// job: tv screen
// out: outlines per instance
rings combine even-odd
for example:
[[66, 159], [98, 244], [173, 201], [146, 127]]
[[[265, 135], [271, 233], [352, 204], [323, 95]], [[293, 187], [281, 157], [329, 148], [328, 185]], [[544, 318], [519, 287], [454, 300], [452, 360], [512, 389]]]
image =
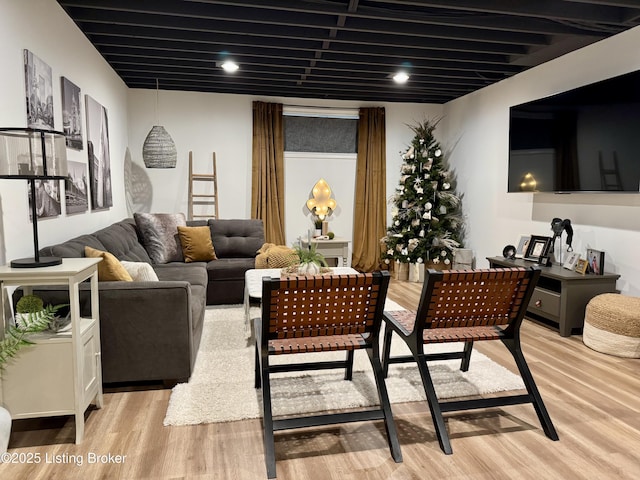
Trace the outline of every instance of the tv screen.
[[508, 192], [536, 191], [543, 192], [640, 192], [640, 70], [552, 96], [515, 106], [510, 107]]

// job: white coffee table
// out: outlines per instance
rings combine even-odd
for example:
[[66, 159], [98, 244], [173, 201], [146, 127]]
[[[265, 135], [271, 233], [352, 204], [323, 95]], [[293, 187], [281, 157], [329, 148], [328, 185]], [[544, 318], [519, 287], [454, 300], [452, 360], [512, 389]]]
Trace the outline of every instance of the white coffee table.
[[[247, 321], [250, 321], [250, 306], [252, 300], [256, 302], [260, 301], [262, 296], [262, 277], [271, 277], [280, 278], [281, 268], [276, 269], [250, 269], [245, 272], [245, 286], [244, 297], [245, 317]], [[331, 269], [333, 274], [357, 274], [358, 271], [349, 267], [333, 267]]]

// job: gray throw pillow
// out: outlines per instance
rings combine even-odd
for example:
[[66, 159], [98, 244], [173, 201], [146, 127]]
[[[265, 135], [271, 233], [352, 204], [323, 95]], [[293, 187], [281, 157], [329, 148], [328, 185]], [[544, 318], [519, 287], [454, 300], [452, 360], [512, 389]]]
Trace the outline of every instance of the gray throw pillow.
[[177, 226], [186, 226], [186, 219], [183, 213], [171, 214], [134, 213], [134, 218], [142, 239], [143, 244], [153, 263], [160, 264], [177, 261], [182, 263], [184, 260], [181, 244], [178, 234]]

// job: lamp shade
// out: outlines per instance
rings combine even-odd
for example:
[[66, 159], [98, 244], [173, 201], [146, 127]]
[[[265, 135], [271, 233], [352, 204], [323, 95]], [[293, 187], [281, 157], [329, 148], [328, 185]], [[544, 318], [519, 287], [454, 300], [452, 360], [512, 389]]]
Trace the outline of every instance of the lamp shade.
[[177, 152], [175, 144], [172, 138], [163, 126], [156, 125], [152, 127], [143, 144], [143, 160], [147, 168], [175, 168], [177, 160]]
[[0, 128], [0, 178], [17, 179], [24, 179], [28, 180], [30, 187], [31, 212], [33, 228], [34, 257], [11, 260], [11, 267], [18, 268], [29, 268], [46, 267], [61, 264], [62, 260], [58, 257], [40, 256], [38, 244], [38, 230], [37, 226], [38, 214], [36, 206], [36, 180], [62, 180], [68, 175], [65, 134], [61, 132], [47, 130], [23, 128]]
[[0, 178], [49, 179], [64, 178], [68, 173], [65, 134], [61, 132], [46, 130], [22, 128], [0, 128]]

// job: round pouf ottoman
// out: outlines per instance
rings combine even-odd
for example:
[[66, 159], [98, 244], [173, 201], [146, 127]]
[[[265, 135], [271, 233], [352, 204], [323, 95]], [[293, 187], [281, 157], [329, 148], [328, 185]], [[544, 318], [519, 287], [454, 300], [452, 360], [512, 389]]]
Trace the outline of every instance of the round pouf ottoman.
[[621, 357], [640, 358], [640, 298], [610, 293], [598, 295], [590, 300], [586, 307], [583, 334], [583, 341], [585, 345], [599, 352]]

